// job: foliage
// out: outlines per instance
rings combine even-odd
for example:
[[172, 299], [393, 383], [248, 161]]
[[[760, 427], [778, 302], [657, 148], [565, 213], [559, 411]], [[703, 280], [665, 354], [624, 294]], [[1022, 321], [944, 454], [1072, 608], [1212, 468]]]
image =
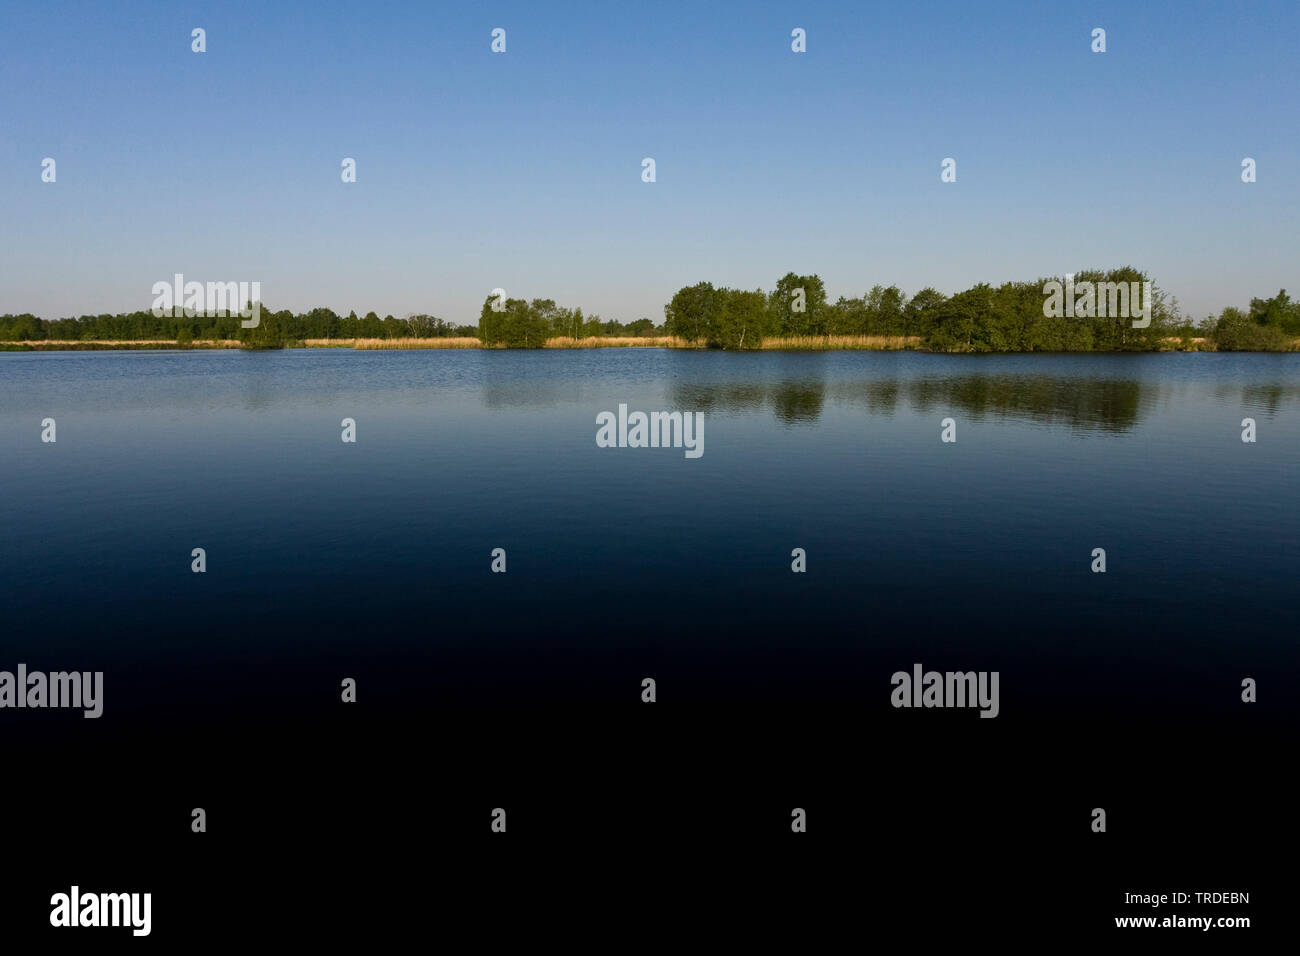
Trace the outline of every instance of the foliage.
[[[1172, 342], [1228, 350], [1293, 350], [1300, 341], [1300, 302], [1291, 301], [1284, 289], [1270, 299], [1253, 298], [1247, 309], [1229, 308], [1200, 322], [1199, 330], [1180, 314], [1177, 302], [1151, 283], [1151, 325], [1134, 329], [1131, 316], [1053, 315], [1045, 307], [1047, 283], [1064, 278], [977, 285], [948, 297], [928, 286], [909, 298], [899, 287], [876, 285], [861, 296], [829, 301], [820, 276], [789, 273], [779, 279], [772, 293], [718, 287], [706, 281], [679, 290], [665, 307], [661, 327], [644, 317], [626, 324], [557, 305], [552, 299], [507, 299], [498, 313], [486, 299], [477, 326], [457, 325], [423, 312], [402, 318], [354, 311], [343, 317], [323, 306], [298, 314], [261, 307], [259, 327], [244, 330], [239, 314], [156, 316], [147, 311], [44, 320], [32, 314], [0, 315], [0, 342], [124, 342], [176, 341], [181, 344], [238, 340], [245, 349], [279, 348], [309, 340], [480, 339], [489, 346], [542, 348], [549, 339], [636, 338], [676, 337], [689, 345], [728, 349], [760, 349], [766, 339], [812, 343], [820, 340], [907, 341], [929, 350], [971, 352], [1158, 350]], [[1151, 281], [1133, 267], [1076, 272], [1074, 283], [1127, 283]]]
[[[665, 308], [665, 331], [693, 343], [728, 349], [762, 348], [765, 338], [806, 343], [820, 340], [887, 341], [920, 341], [922, 348], [939, 351], [975, 352], [1156, 350], [1173, 329], [1184, 324], [1175, 301], [1150, 284], [1151, 320], [1148, 328], [1133, 328], [1141, 308], [1134, 302], [1126, 315], [1053, 316], [1046, 306], [1048, 279], [1006, 283], [995, 288], [984, 282], [948, 297], [927, 286], [910, 299], [899, 287], [875, 285], [861, 297], [842, 297], [830, 304], [819, 275], [784, 275], [767, 297], [761, 320], [756, 299], [764, 293], [718, 288], [705, 281], [679, 290]], [[1123, 283], [1126, 296], [1131, 283], [1150, 282], [1146, 275], [1129, 266], [1104, 272], [1095, 270], [1076, 273], [1074, 283]]]

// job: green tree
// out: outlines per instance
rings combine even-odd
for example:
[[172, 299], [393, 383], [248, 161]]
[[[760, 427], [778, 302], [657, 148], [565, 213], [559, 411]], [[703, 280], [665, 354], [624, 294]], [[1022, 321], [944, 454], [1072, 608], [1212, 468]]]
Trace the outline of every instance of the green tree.
[[1252, 314], [1236, 308], [1224, 308], [1215, 327], [1214, 336], [1216, 347], [1222, 351], [1248, 351], [1281, 350], [1287, 348], [1288, 338], [1279, 326], [1260, 323]]
[[992, 288], [986, 283], [982, 283], [970, 289], [958, 293], [947, 300], [935, 310], [935, 325], [929, 337], [931, 346], [943, 351], [989, 351], [991, 347], [987, 338], [992, 316]]
[[241, 321], [238, 336], [242, 348], [252, 350], [280, 349], [285, 347], [285, 338], [278, 317], [268, 309], [261, 307], [257, 326], [253, 328], [243, 328]]
[[937, 324], [939, 311], [946, 302], [946, 296], [931, 287], [926, 287], [916, 293], [910, 300], [904, 310], [904, 334], [911, 336], [927, 336]]
[[719, 307], [718, 292], [710, 282], [700, 282], [693, 286], [680, 289], [665, 307], [665, 326], [666, 334], [679, 337], [691, 343], [706, 341], [716, 322], [716, 315]]
[[830, 311], [823, 282], [818, 275], [799, 276], [791, 272], [781, 278], [769, 298], [767, 331], [773, 335], [790, 336], [825, 335]]
[[1300, 302], [1291, 301], [1285, 289], [1281, 289], [1277, 295], [1269, 299], [1252, 298], [1250, 305], [1250, 318], [1258, 325], [1277, 328], [1286, 336], [1291, 337], [1300, 336]]
[[493, 308], [494, 304], [501, 304], [495, 296], [489, 296], [484, 302], [480, 316], [479, 337], [485, 344], [504, 346], [510, 348], [542, 348], [551, 331], [549, 319], [523, 299], [507, 299], [501, 312]]
[[719, 305], [711, 328], [706, 338], [709, 346], [730, 349], [758, 349], [761, 345], [768, 320], [767, 297], [761, 290], [750, 291], [729, 289], [718, 289], [716, 301]]

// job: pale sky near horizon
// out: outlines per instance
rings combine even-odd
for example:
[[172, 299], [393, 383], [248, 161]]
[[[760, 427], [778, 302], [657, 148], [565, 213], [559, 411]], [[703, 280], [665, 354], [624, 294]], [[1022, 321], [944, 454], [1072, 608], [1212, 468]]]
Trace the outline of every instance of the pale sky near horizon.
[[[1300, 5], [1293, 2], [833, 3], [440, 3], [6, 2], [0, 9], [0, 312], [58, 316], [149, 309], [155, 281], [260, 281], [267, 307], [387, 313], [431, 312], [458, 323], [474, 322], [493, 287], [626, 321], [647, 315], [658, 323], [674, 290], [698, 281], [769, 290], [784, 272], [820, 273], [831, 297], [861, 294], [876, 283], [954, 292], [969, 286], [1131, 264], [1145, 270], [1195, 318], [1286, 288], [1300, 297]], [[340, 182], [342, 158], [357, 160], [357, 183]], [[939, 182], [944, 157], [957, 160], [957, 183]], [[1090, 51], [1092, 28], [1106, 28], [1107, 53]], [[1258, 182], [1241, 182], [1242, 158], [1256, 159]], [[793, 28], [807, 30], [807, 53], [791, 52]], [[192, 28], [206, 29], [206, 53], [191, 52]], [[657, 182], [641, 182], [642, 158], [655, 158]], [[489, 50], [494, 27], [506, 29], [506, 53]], [[40, 181], [44, 157], [56, 159], [57, 182]]]

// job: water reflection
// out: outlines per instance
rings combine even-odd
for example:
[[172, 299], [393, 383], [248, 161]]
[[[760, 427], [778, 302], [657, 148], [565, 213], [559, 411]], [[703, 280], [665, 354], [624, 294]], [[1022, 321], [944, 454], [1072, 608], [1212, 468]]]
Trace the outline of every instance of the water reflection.
[[1283, 405], [1300, 400], [1300, 386], [1277, 383], [1264, 383], [1241, 386], [1220, 385], [1215, 390], [1216, 398], [1232, 400], [1238, 396], [1242, 404], [1265, 409], [1271, 413], [1276, 413]]
[[[1043, 424], [1122, 432], [1132, 429], [1161, 397], [1162, 386], [1134, 378], [1102, 379], [1080, 376], [967, 374], [962, 376], [826, 382], [823, 378], [787, 379], [770, 383], [674, 383], [669, 390], [673, 407], [696, 410], [753, 412], [768, 407], [783, 424], [804, 424], [817, 422], [828, 400], [835, 404], [861, 407], [876, 415], [892, 416], [903, 402], [909, 410], [922, 413], [959, 412], [975, 421], [988, 417], [1030, 421]], [[1265, 390], [1253, 387], [1241, 391], [1253, 393]], [[1274, 402], [1280, 404], [1284, 397], [1277, 395]]]
[[769, 406], [780, 421], [790, 424], [816, 422], [820, 416], [824, 405], [827, 385], [821, 380], [785, 381], [766, 383], [675, 383], [670, 390], [672, 405], [678, 408], [708, 412], [725, 411], [759, 411]]

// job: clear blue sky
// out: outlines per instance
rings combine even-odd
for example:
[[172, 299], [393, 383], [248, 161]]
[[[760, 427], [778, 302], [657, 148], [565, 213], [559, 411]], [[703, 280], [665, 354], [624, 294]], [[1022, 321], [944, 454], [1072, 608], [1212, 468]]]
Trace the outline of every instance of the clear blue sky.
[[[1300, 292], [1300, 4], [1199, 2], [652, 3], [220, 2], [4, 2], [0, 18], [0, 311], [55, 316], [148, 309], [152, 284], [180, 272], [197, 281], [259, 280], [269, 307], [405, 314], [420, 310], [471, 323], [492, 287], [521, 298], [547, 297], [616, 319], [654, 318], [677, 287], [700, 281], [768, 290], [785, 271], [820, 273], [833, 299], [894, 281], [910, 293], [1131, 263], [1145, 269], [1195, 317], [1284, 287]], [[507, 53], [489, 52], [492, 27], [507, 29]], [[1090, 30], [1106, 28], [1108, 53], [1090, 52]], [[207, 29], [207, 53], [190, 52], [191, 28]], [[1244, 156], [1258, 161], [1258, 183], [1239, 181]], [[358, 183], [340, 182], [342, 158], [357, 159]], [[940, 183], [940, 161], [957, 159], [957, 183]], [[790, 52], [792, 28], [807, 30], [807, 54]], [[57, 183], [40, 182], [43, 157], [57, 160]], [[641, 182], [641, 159], [656, 158], [657, 183]]]

